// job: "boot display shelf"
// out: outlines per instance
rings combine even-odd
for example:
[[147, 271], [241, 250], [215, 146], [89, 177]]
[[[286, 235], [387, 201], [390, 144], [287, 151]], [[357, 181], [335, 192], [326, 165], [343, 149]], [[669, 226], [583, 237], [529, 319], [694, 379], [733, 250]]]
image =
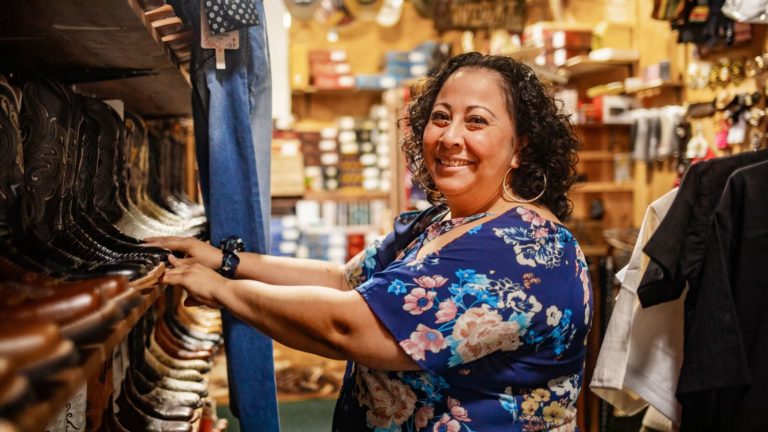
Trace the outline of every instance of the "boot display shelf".
[[36, 71], [70, 84], [75, 84], [80, 91], [95, 97], [123, 100], [127, 109], [146, 116], [191, 115], [189, 96], [191, 87], [188, 73], [193, 33], [174, 13], [172, 7], [159, 0], [104, 0], [97, 2], [86, 2], [74, 0], [6, 0], [0, 8], [0, 53], [13, 69]]
[[41, 400], [24, 409], [11, 419], [19, 428], [21, 432], [38, 432], [44, 430], [46, 426], [89, 379], [101, 372], [104, 362], [111, 356], [113, 351], [126, 337], [129, 332], [144, 314], [165, 291], [165, 285], [157, 285], [148, 293], [142, 295], [140, 304], [127, 313], [125, 318], [116, 324], [109, 335], [102, 342], [81, 346], [80, 351], [80, 360], [76, 367], [63, 370], [50, 378], [50, 393], [41, 396]]

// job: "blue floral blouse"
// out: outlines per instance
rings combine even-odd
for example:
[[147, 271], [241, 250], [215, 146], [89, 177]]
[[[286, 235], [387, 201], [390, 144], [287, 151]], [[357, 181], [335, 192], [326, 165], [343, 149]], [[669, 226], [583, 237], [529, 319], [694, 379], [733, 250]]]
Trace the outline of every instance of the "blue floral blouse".
[[[469, 230], [434, 253], [416, 259], [418, 250], [437, 236], [488, 214], [483, 214], [431, 223], [414, 241], [392, 259], [382, 259], [382, 242], [376, 242], [347, 265], [347, 279], [403, 348], [423, 370], [402, 372], [375, 370], [350, 362], [334, 416], [334, 431], [513, 431], [576, 431], [576, 400], [581, 388], [587, 337], [591, 322], [591, 285], [584, 255], [569, 230], [523, 207], [516, 207]], [[396, 221], [396, 227], [415, 215], [407, 212]]]

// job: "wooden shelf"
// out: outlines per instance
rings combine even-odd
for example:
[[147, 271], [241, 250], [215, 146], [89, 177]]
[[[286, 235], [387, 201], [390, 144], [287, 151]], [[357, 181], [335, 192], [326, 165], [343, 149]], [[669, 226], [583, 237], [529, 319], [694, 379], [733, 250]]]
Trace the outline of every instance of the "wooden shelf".
[[597, 150], [593, 151], [586, 150], [578, 152], [579, 161], [584, 162], [613, 161], [615, 157], [616, 153], [609, 151], [601, 151]]
[[575, 183], [569, 193], [630, 193], [634, 191], [634, 187], [633, 183], [619, 184], [612, 182], [586, 182], [582, 183]]
[[[178, 21], [175, 26], [152, 27], [152, 20], [169, 19], [172, 12], [166, 8], [160, 13], [145, 12], [137, 0], [102, 0], [95, 6], [87, 2], [72, 0], [51, 1], [43, 0], [9, 0], [3, 3], [3, 12], [0, 16], [0, 53], [8, 66], [14, 69], [44, 73], [50, 77], [76, 86], [79, 91], [99, 98], [122, 99], [127, 109], [146, 116], [187, 115], [191, 113], [190, 93], [191, 87], [182, 66], [188, 55], [191, 40], [181, 37], [174, 39], [172, 31], [179, 29]], [[166, 45], [162, 38], [170, 39]]]
[[522, 47], [516, 51], [504, 54], [506, 56], [518, 60], [528, 60], [533, 59], [543, 52], [544, 48], [542, 47]]
[[633, 88], [630, 90], [625, 90], [625, 94], [635, 94], [654, 90], [673, 89], [677, 90], [682, 88], [684, 84], [677, 82], [673, 82], [666, 81], [660, 82], [650, 83], [639, 87]]
[[580, 245], [581, 248], [585, 256], [590, 257], [595, 257], [606, 256], [608, 252], [608, 245], [603, 244], [601, 245]]
[[578, 76], [600, 72], [619, 67], [632, 67], [635, 63], [634, 61], [620, 60], [610, 60], [600, 61], [590, 60], [588, 56], [577, 56], [567, 60], [565, 65], [561, 69], [571, 78]]
[[680, 97], [684, 84], [677, 82], [661, 82], [652, 83], [626, 91], [625, 94], [632, 95], [638, 98], [645, 99], [664, 96], [669, 94], [670, 89], [676, 97]]
[[317, 94], [322, 95], [326, 94], [330, 95], [337, 94], [369, 94], [382, 93], [388, 89], [359, 88], [350, 88], [328, 89], [324, 89], [322, 88], [318, 89], [310, 87], [306, 89], [296, 89], [292, 90], [292, 95], [308, 95]]
[[302, 198], [306, 200], [327, 201], [343, 201], [341, 202], [380, 200], [388, 200], [390, 196], [390, 192], [376, 191], [362, 191], [358, 192], [346, 191], [307, 191]]
[[581, 129], [624, 129], [628, 130], [632, 125], [625, 123], [573, 123], [572, 125], [574, 129], [578, 130]]
[[142, 296], [140, 304], [132, 310], [119, 322], [114, 326], [111, 333], [100, 343], [82, 346], [78, 347], [80, 354], [80, 361], [77, 367], [64, 370], [51, 378], [52, 389], [48, 397], [26, 408], [16, 416], [15, 422], [22, 432], [37, 432], [43, 430], [53, 418], [88, 380], [100, 372], [104, 363], [112, 354], [115, 347], [121, 343], [143, 315], [154, 303], [164, 291], [165, 285], [159, 286]]

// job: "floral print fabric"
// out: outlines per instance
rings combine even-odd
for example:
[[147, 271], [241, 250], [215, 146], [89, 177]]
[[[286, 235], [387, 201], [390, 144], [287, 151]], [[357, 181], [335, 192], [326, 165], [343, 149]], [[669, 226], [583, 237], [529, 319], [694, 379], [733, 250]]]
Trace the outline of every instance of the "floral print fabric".
[[335, 431], [477, 431], [502, 430], [528, 431], [575, 430], [576, 400], [581, 387], [587, 336], [591, 321], [591, 287], [585, 258], [571, 232], [524, 207], [516, 207], [495, 218], [476, 226], [435, 252], [416, 259], [419, 248], [440, 235], [487, 214], [433, 223], [390, 264], [376, 260], [377, 243], [359, 256], [348, 269], [348, 279], [403, 348], [423, 370], [395, 372], [373, 370], [357, 364], [350, 364], [333, 422]]

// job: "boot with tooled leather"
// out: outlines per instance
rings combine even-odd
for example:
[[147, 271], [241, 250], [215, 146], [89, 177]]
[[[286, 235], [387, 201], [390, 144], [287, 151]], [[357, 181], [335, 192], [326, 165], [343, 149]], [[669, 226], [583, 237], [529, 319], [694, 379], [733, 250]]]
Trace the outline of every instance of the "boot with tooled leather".
[[[100, 229], [95, 222], [88, 217], [84, 202], [93, 201], [93, 188], [88, 186], [93, 177], [88, 178], [77, 174], [74, 179], [74, 197], [70, 202], [69, 223], [79, 235], [87, 236], [124, 259], [148, 261], [155, 265], [166, 260], [170, 251], [161, 248], [141, 247], [133, 241], [129, 242], [124, 241], [120, 238], [115, 238]], [[77, 173], [83, 173], [96, 172], [97, 167], [87, 165], [97, 162], [100, 150], [112, 145], [113, 141], [113, 135], [107, 132], [114, 130], [98, 122], [99, 117], [105, 121], [109, 121], [108, 112], [103, 111], [111, 109], [99, 101], [85, 97], [84, 105], [86, 113], [84, 126], [77, 159]], [[92, 115], [95, 110], [104, 115], [96, 118]], [[109, 163], [105, 161], [103, 169], [107, 171]], [[116, 115], [111, 121], [119, 125]], [[118, 128], [118, 136], [122, 134]]]
[[[121, 253], [113, 250], [98, 241], [91, 232], [87, 232], [75, 222], [76, 184], [77, 170], [84, 146], [81, 140], [82, 132], [86, 127], [83, 114], [79, 119], [77, 110], [73, 116], [73, 129], [72, 133], [77, 135], [66, 145], [65, 157], [64, 182], [62, 186], [61, 205], [61, 227], [54, 239], [54, 245], [71, 251], [84, 260], [96, 262], [131, 262], [143, 265], [149, 269], [153, 268], [160, 261], [148, 255], [131, 251], [134, 253]], [[71, 93], [60, 97], [66, 97], [73, 102], [70, 106], [74, 109], [81, 106], [82, 98], [78, 95]], [[95, 103], [103, 105], [100, 101]]]
[[25, 174], [19, 216], [13, 230], [15, 246], [24, 254], [45, 267], [55, 274], [63, 276], [121, 274], [133, 280], [143, 276], [148, 272], [148, 265], [141, 263], [122, 263], [99, 255], [99, 251], [89, 250], [83, 242], [64, 231], [64, 209], [68, 170], [73, 171], [67, 164], [73, 160], [70, 147], [79, 135], [74, 132], [79, 126], [79, 103], [65, 87], [54, 83], [40, 80], [27, 82], [24, 86], [20, 120], [22, 130]]

